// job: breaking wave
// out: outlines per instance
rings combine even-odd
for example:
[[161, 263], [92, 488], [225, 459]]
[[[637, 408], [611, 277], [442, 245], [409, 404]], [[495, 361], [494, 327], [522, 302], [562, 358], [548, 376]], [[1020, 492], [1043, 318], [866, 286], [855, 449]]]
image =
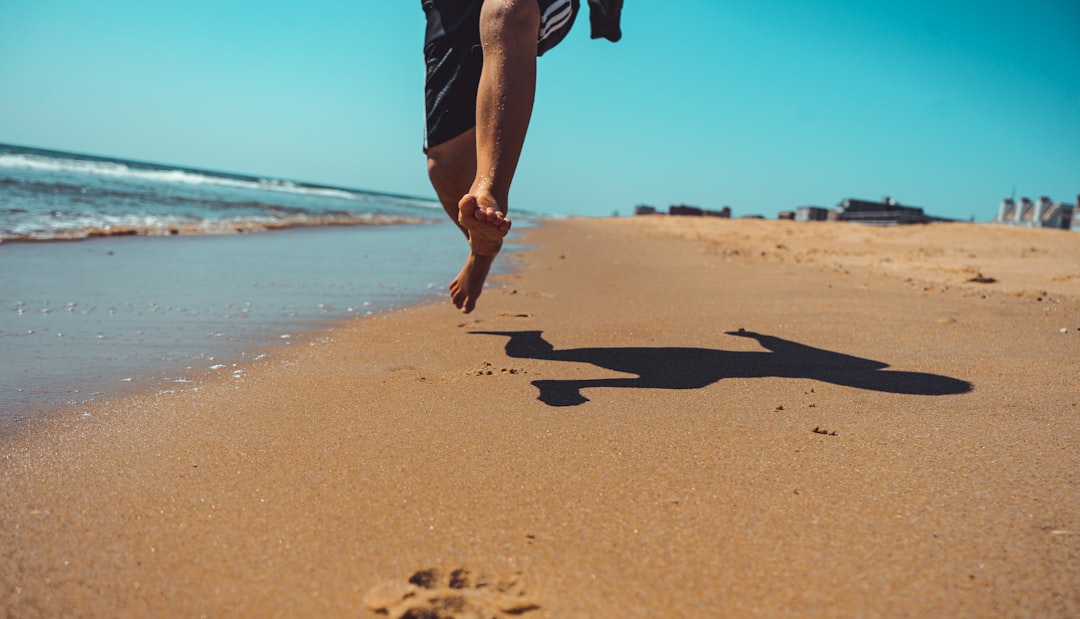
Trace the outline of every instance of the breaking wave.
[[232, 234], [308, 226], [344, 226], [422, 223], [443, 216], [435, 201], [417, 197], [378, 193], [277, 179], [216, 172], [0, 145], [0, 241], [27, 241], [72, 240], [101, 236], [205, 234]]

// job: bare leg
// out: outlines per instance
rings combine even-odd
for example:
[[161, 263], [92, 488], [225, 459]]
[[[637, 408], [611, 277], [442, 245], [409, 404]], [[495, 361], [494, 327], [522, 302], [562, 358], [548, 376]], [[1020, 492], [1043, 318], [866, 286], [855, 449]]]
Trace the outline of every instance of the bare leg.
[[475, 129], [470, 129], [464, 133], [447, 141], [427, 149], [429, 178], [444, 209], [452, 221], [459, 226], [468, 240], [469, 232], [458, 223], [459, 211], [459, 203], [463, 195], [469, 192], [476, 174], [476, 142]]
[[465, 233], [470, 245], [470, 254], [461, 271], [449, 286], [452, 302], [466, 314], [474, 309], [491, 266], [512, 223], [506, 216], [510, 186], [520, 156], [531, 115], [535, 92], [537, 39], [540, 20], [539, 8], [535, 0], [485, 0], [481, 15], [480, 32], [484, 55], [484, 64], [478, 89], [476, 129], [429, 149], [429, 174], [445, 210]]
[[480, 32], [484, 58], [477, 99], [476, 150], [477, 171], [468, 195], [459, 202], [459, 222], [470, 231], [470, 239], [474, 252], [483, 254], [497, 252], [511, 224], [506, 218], [509, 190], [521, 153], [531, 116], [535, 96], [537, 40], [540, 22], [539, 6], [535, 0], [485, 0], [481, 13]]

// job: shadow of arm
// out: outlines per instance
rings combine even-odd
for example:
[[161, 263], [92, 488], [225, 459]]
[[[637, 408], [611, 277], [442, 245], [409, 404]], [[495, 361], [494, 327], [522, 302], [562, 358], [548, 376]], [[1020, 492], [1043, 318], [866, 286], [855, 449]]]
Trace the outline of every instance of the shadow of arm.
[[554, 347], [542, 337], [542, 331], [515, 331], [511, 332], [501, 331], [473, 331], [472, 334], [505, 336], [510, 338], [505, 347], [505, 351], [508, 356], [514, 358], [549, 359], [553, 358]]

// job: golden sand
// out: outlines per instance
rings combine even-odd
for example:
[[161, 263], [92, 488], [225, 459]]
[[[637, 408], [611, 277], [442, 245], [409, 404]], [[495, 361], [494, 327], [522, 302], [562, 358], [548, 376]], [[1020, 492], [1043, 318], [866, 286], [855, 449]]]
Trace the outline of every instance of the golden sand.
[[210, 379], [187, 391], [134, 397], [60, 415], [0, 444], [0, 607], [12, 617], [58, 616], [651, 617], [791, 616], [1076, 617], [1080, 610], [1080, 235], [964, 224], [877, 228], [838, 224], [643, 217], [552, 222], [529, 232], [520, 270], [488, 287], [475, 314], [463, 316], [444, 303], [358, 319], [249, 366], [241, 379]]

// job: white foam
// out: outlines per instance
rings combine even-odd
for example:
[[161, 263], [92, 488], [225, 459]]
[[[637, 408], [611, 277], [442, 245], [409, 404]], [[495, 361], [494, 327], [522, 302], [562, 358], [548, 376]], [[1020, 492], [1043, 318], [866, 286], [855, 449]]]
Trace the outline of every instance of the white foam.
[[156, 182], [196, 185], [214, 185], [334, 198], [355, 201], [376, 201], [402, 203], [420, 206], [433, 206], [431, 202], [417, 199], [391, 197], [332, 188], [303, 186], [288, 180], [260, 178], [254, 181], [178, 169], [146, 169], [134, 168], [119, 162], [62, 158], [25, 154], [0, 154], [0, 169], [29, 170], [48, 172], [64, 172]]
[[57, 218], [45, 213], [0, 226], [0, 242], [7, 240], [75, 240], [89, 237], [135, 235], [139, 236], [202, 235], [230, 234], [309, 226], [344, 226], [419, 223], [422, 219], [371, 213], [337, 212], [324, 214], [297, 213], [281, 216], [228, 217], [209, 219], [179, 216], [136, 214], [72, 214]]

